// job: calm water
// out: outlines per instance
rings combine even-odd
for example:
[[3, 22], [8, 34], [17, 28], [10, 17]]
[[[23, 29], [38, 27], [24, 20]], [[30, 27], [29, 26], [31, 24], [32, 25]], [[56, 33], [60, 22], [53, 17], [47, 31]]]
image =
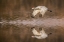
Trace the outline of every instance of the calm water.
[[[64, 19], [64, 0], [0, 0], [0, 42], [64, 42], [64, 21], [63, 23]], [[32, 11], [34, 11], [30, 8], [38, 6], [42, 5], [43, 5], [47, 7], [51, 10], [52, 10], [52, 12], [48, 12], [48, 10], [45, 15], [43, 16], [45, 17], [38, 16], [40, 15], [35, 16], [35, 18], [30, 17], [32, 16]], [[38, 30], [40, 29], [38, 28], [44, 28], [44, 29], [47, 34], [51, 33], [53, 33], [46, 38], [47, 39], [39, 39], [41, 40], [34, 38], [30, 37], [33, 35], [31, 29], [33, 27], [35, 27], [37, 31]]]

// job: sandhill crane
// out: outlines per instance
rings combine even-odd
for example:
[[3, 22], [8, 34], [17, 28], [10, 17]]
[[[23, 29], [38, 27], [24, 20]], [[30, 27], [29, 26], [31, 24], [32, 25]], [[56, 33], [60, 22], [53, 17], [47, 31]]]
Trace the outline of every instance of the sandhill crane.
[[51, 12], [53, 11], [49, 10], [48, 9], [48, 8], [44, 6], [38, 6], [34, 8], [31, 9], [35, 9], [34, 10], [32, 14], [32, 17], [35, 17], [39, 12], [42, 16], [42, 18], [47, 10]]
[[48, 36], [43, 29], [39, 32], [34, 28], [32, 29], [32, 33], [35, 35], [31, 37], [34, 38], [41, 39], [45, 39], [47, 36], [48, 38]]

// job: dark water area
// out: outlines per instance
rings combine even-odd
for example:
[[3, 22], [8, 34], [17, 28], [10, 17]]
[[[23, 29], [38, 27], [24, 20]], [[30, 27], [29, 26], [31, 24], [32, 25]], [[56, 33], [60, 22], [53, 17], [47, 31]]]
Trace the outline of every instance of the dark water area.
[[[63, 17], [64, 18], [64, 0], [0, 0], [0, 42], [64, 42], [64, 26], [63, 25], [64, 25], [64, 22], [63, 21], [64, 21]], [[45, 24], [45, 26], [46, 26], [46, 23], [48, 23], [49, 20], [47, 21], [48, 18], [51, 18], [50, 21], [52, 21], [51, 23], [50, 23], [51, 27], [48, 27], [48, 26], [47, 27], [44, 27], [44, 26], [34, 26], [36, 28], [36, 30], [39, 30], [40, 27], [44, 28], [44, 29], [46, 33], [49, 34], [49, 33], [53, 33], [47, 37], [46, 39], [36, 39], [36, 38], [33, 38], [31, 37], [33, 34], [31, 29], [33, 26], [27, 26], [22, 24], [21, 25], [8, 24], [9, 21], [16, 21], [16, 20], [20, 20], [24, 22], [23, 20], [25, 20], [25, 22], [27, 23], [27, 22], [30, 22], [32, 19], [35, 19], [36, 20], [36, 19], [40, 19], [41, 18], [43, 20], [44, 19], [45, 21], [44, 21], [45, 23], [44, 24]], [[41, 17], [37, 15], [35, 18], [31, 18], [32, 12], [33, 12], [32, 7], [36, 7], [36, 6], [45, 6], [49, 8], [49, 10], [52, 10], [52, 12], [49, 12], [48, 11], [45, 13], [44, 17]], [[54, 23], [55, 23], [55, 21], [56, 21], [57, 24], [57, 21], [60, 22], [60, 24], [56, 25]], [[51, 24], [54, 24], [54, 26], [52, 26]], [[40, 20], [38, 21], [40, 24], [41, 22], [39, 22]], [[59, 19], [59, 21], [57, 20], [56, 19]], [[61, 25], [61, 26], [58, 26], [58, 25]], [[53, 21], [55, 19], [55, 21]], [[2, 23], [2, 21], [4, 22]], [[54, 23], [52, 23], [52, 22], [54, 22]], [[27, 22], [26, 21], [27, 20]], [[45, 19], [46, 19], [46, 20]], [[52, 20], [51, 19], [52, 19]], [[33, 22], [33, 21], [32, 21]], [[45, 21], [46, 21], [46, 22]], [[13, 22], [12, 22], [13, 23]], [[63, 24], [62, 23], [63, 23]], [[36, 24], [37, 25], [37, 24]]]
[[5, 19], [15, 19], [19, 17], [21, 18], [25, 17], [23, 18], [30, 18], [30, 16], [33, 10], [30, 8], [38, 6], [42, 6], [42, 5], [47, 7], [54, 12], [50, 13], [48, 13], [56, 16], [59, 16], [59, 14], [61, 18], [62, 17], [64, 16], [63, 12], [64, 14], [63, 10], [64, 12], [64, 0], [0, 0], [0, 18]]
[[[47, 37], [48, 38], [42, 39], [38, 39], [30, 37], [33, 35], [33, 34], [31, 30], [32, 27], [28, 26], [20, 25], [22, 26], [9, 25], [10, 24], [5, 25], [7, 24], [3, 25], [0, 25], [1, 26], [0, 29], [0, 42], [64, 42], [64, 28], [59, 26], [51, 27], [42, 27], [46, 30], [45, 31], [47, 34], [52, 33], [52, 34]], [[36, 29], [41, 28], [36, 26], [35, 26]]]

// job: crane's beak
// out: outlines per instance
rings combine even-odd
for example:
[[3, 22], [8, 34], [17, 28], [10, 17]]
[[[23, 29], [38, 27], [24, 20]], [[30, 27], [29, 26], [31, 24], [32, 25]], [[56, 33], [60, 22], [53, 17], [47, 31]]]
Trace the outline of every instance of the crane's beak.
[[32, 29], [36, 28], [34, 27], [30, 28]]
[[33, 7], [32, 9], [37, 10], [41, 10], [38, 8]]
[[35, 7], [31, 8], [34, 9], [35, 9]]
[[35, 8], [35, 10], [41, 10], [39, 8]]

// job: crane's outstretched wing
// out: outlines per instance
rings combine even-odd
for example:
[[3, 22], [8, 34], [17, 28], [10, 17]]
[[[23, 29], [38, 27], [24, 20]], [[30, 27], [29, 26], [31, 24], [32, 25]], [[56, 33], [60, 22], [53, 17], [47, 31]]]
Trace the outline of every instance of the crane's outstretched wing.
[[38, 32], [37, 31], [37, 30], [33, 29], [32, 31], [34, 35], [42, 35]]
[[33, 28], [32, 33], [33, 31], [34, 36], [31, 37], [39, 39], [45, 39], [47, 36], [48, 38], [48, 36], [43, 29], [39, 32], [41, 33], [37, 32], [38, 31]]

